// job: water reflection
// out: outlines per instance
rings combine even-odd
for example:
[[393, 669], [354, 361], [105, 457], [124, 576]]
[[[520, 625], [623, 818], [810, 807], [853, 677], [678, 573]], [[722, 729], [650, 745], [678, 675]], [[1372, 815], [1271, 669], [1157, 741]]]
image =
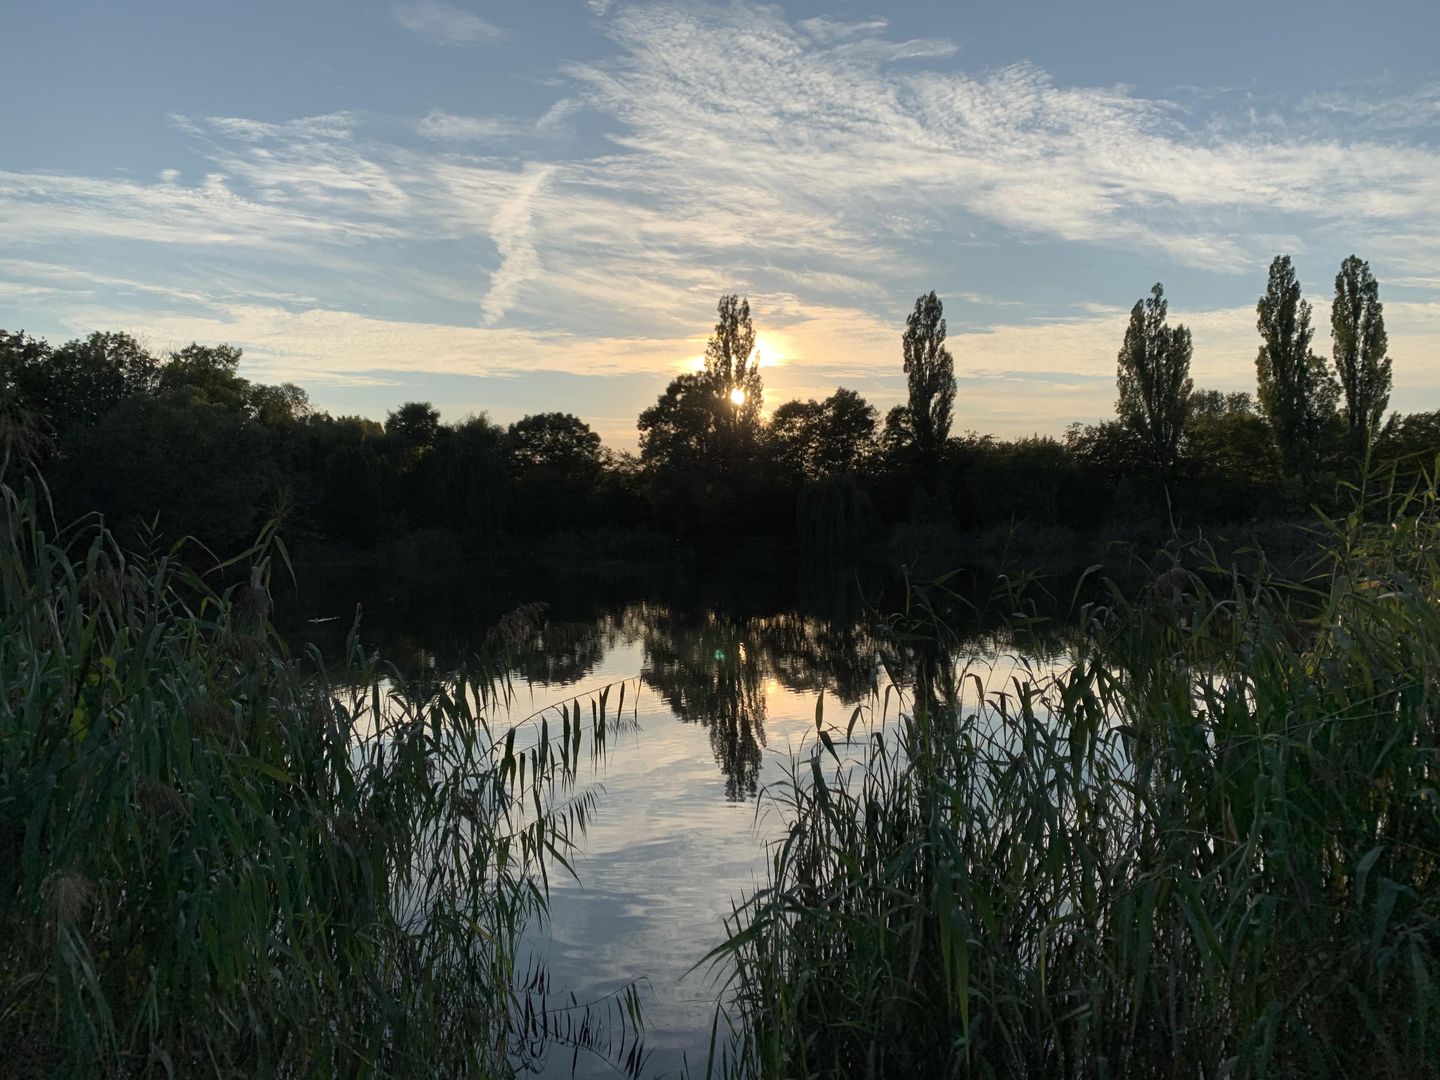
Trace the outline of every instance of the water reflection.
[[[627, 681], [626, 711], [634, 721], [590, 777], [604, 786], [595, 816], [573, 861], [576, 877], [552, 875], [549, 919], [530, 936], [524, 961], [543, 965], [553, 985], [586, 1001], [601, 1001], [640, 980], [651, 1057], [646, 1076], [675, 1076], [704, 1062], [717, 988], [691, 966], [721, 940], [730, 905], [763, 884], [769, 860], [766, 844], [783, 834], [779, 812], [754, 797], [783, 775], [791, 752], [813, 738], [817, 697], [824, 691], [826, 722], [843, 724], [853, 708], [875, 702], [894, 676], [903, 687], [912, 685], [915, 662], [851, 608], [817, 613], [786, 603], [736, 600], [728, 605], [631, 599], [549, 608], [529, 632], [507, 643], [506, 665], [515, 700], [487, 717], [497, 730], [533, 712], [573, 701], [606, 684]], [[474, 605], [470, 623], [452, 609], [408, 608], [368, 601], [359, 634], [364, 647], [441, 677], [463, 668], [504, 613]], [[1009, 640], [957, 615], [950, 657], [997, 690], [1017, 671]], [[569, 1077], [573, 1056], [562, 1048], [551, 1048], [537, 1068], [547, 1078]], [[334, 632], [326, 654], [337, 656], [347, 627], [339, 620], [291, 632], [314, 640], [314, 629]], [[1058, 656], [1062, 642], [1035, 639], [1023, 648], [1030, 656]], [[614, 1076], [605, 1062], [581, 1055], [580, 1075]], [[314, 615], [354, 611], [355, 600], [339, 597]], [[456, 589], [452, 593], [470, 602], [484, 591]]]
[[708, 730], [712, 753], [725, 779], [726, 798], [734, 800], [753, 796], [756, 792], [763, 747], [765, 743], [766, 701], [763, 686], [767, 667], [762, 661], [765, 651], [758, 636], [747, 627], [722, 614], [705, 611], [697, 622], [686, 621], [663, 608], [648, 613], [641, 681], [656, 691], [681, 723], [697, 723]]
[[831, 621], [792, 612], [743, 618], [716, 611], [680, 612], [661, 606], [646, 606], [627, 613], [643, 627], [644, 662], [641, 682], [656, 691], [679, 722], [698, 724], [707, 729], [714, 758], [724, 776], [727, 800], [742, 800], [756, 795], [763, 750], [766, 745], [767, 688], [776, 685], [795, 693], [826, 691], [842, 703], [853, 705], [871, 695], [877, 683], [878, 661], [876, 642], [860, 623]]
[[[774, 688], [798, 695], [825, 693], [827, 701], [849, 708], [874, 701], [889, 683], [913, 687], [922, 669], [949, 662], [945, 656], [923, 657], [895, 644], [859, 606], [858, 595], [846, 594], [847, 603], [837, 604], [832, 594], [819, 615], [795, 608], [748, 611], [645, 600], [561, 611], [533, 603], [505, 612], [477, 605], [469, 607], [470, 619], [432, 603], [419, 610], [367, 607], [359, 626], [365, 651], [377, 650], [410, 678], [445, 678], [448, 672], [469, 668], [479, 650], [503, 661], [503, 671], [526, 700], [535, 701], [547, 690], [580, 689], [617, 673], [605, 666], [633, 649], [639, 653], [639, 668], [623, 672], [656, 693], [676, 721], [704, 728], [729, 801], [743, 801], [757, 795]], [[933, 640], [928, 644], [969, 664], [1009, 653], [1014, 643], [989, 631], [972, 608], [957, 614], [943, 647]], [[290, 636], [317, 642], [324, 651], [338, 659], [351, 620], [336, 617], [321, 624], [296, 621]], [[1022, 647], [1029, 656], [1055, 656], [1064, 652], [1064, 642], [1037, 632]], [[354, 600], [334, 601], [329, 610], [356, 610]]]

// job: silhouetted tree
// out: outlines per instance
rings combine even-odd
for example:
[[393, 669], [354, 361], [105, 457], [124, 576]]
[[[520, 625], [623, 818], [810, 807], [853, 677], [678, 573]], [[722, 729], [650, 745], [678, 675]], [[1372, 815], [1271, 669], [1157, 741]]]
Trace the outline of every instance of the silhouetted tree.
[[860, 472], [873, 452], [878, 413], [858, 392], [841, 387], [821, 403], [818, 432], [813, 455], [813, 469], [817, 477]]
[[247, 411], [251, 404], [251, 384], [237, 373], [243, 351], [235, 347], [224, 344], [211, 347], [194, 343], [171, 354], [167, 362], [159, 371], [159, 389], [161, 393], [186, 392], [207, 403], [239, 412]]
[[421, 455], [435, 445], [440, 429], [439, 412], [429, 402], [409, 402], [388, 413], [385, 423], [385, 434], [400, 450]]
[[155, 390], [157, 362], [130, 334], [96, 332], [81, 340], [72, 340], [54, 349], [22, 334], [7, 336], [3, 347], [6, 367], [6, 380], [26, 406], [43, 417], [52, 432], [61, 437], [74, 426], [94, 427], [125, 398]]
[[754, 434], [761, 408], [763, 388], [759, 370], [759, 357], [755, 353], [755, 336], [748, 301], [732, 293], [721, 296], [717, 306], [717, 321], [714, 331], [707, 344], [704, 361], [704, 371], [714, 382], [717, 393], [731, 405], [731, 425], [743, 438]]
[[821, 405], [813, 399], [807, 401], [791, 400], [778, 406], [770, 418], [766, 431], [772, 469], [790, 483], [797, 484], [812, 476], [812, 450], [821, 413]]
[[1396, 494], [1405, 495], [1420, 487], [1433, 487], [1440, 478], [1440, 411], [1400, 415], [1393, 413], [1376, 433], [1374, 447], [1374, 463], [1388, 473], [1392, 473]]
[[452, 427], [442, 429], [435, 446], [424, 462], [432, 490], [432, 521], [456, 530], [463, 538], [472, 541], [492, 536], [504, 528], [511, 509], [512, 488], [507, 456], [507, 432], [483, 415], [468, 417]]
[[935, 291], [918, 298], [902, 338], [905, 372], [908, 378], [909, 400], [909, 425], [920, 466], [933, 478], [938, 470], [944, 445], [949, 436], [956, 386], [953, 374], [953, 359], [945, 343], [947, 330], [942, 304]]
[[639, 416], [641, 457], [652, 502], [667, 521], [690, 532], [738, 532], [759, 512], [756, 500], [762, 388], [748, 303], [731, 294], [720, 298], [716, 328], [707, 345], [703, 370], [674, 378], [659, 401]]
[[1150, 297], [1135, 302], [1118, 359], [1118, 417], [1143, 448], [1148, 464], [1159, 474], [1168, 478], [1174, 468], [1194, 385], [1189, 375], [1192, 347], [1190, 331], [1181, 324], [1171, 328], [1165, 323], [1168, 308], [1161, 283], [1154, 284]]
[[307, 420], [305, 427], [311, 489], [308, 494], [313, 526], [329, 542], [365, 547], [392, 530], [394, 507], [389, 490], [389, 469], [383, 455], [384, 429], [378, 422], [357, 416], [332, 417], [322, 413]]
[[291, 382], [278, 385], [252, 384], [249, 391], [248, 406], [254, 416], [263, 425], [274, 428], [285, 428], [303, 421], [313, 413], [307, 392]]
[[1257, 411], [1249, 393], [1195, 390], [1182, 444], [1187, 482], [1176, 495], [1177, 508], [1188, 516], [1206, 520], [1235, 520], [1261, 512], [1268, 502], [1273, 505], [1282, 473], [1281, 464], [1269, 426]]
[[67, 490], [86, 493], [89, 506], [106, 509], [121, 532], [133, 537], [136, 529], [158, 517], [160, 534], [171, 542], [183, 536], [193, 536], [219, 554], [235, 552], [249, 542], [273, 505], [267, 505], [267, 496], [274, 491], [276, 480], [266, 430], [240, 410], [206, 400], [200, 392], [183, 388], [158, 396], [134, 395], [107, 414], [92, 443], [69, 464]]
[[913, 463], [915, 439], [910, 408], [905, 405], [896, 405], [887, 411], [878, 441], [878, 453], [889, 469], [899, 471]]
[[593, 481], [600, 467], [601, 438], [582, 420], [568, 413], [551, 412], [527, 416], [510, 425], [506, 438], [506, 448], [512, 474], [518, 478], [523, 478], [539, 470], [547, 470], [588, 483]]
[[1363, 447], [1379, 425], [1388, 401], [1391, 388], [1391, 359], [1386, 355], [1388, 341], [1378, 287], [1368, 265], [1353, 254], [1344, 260], [1336, 277], [1332, 316], [1333, 357], [1337, 375], [1344, 394], [1346, 423], [1353, 447]]
[[510, 473], [516, 489], [516, 513], [521, 527], [542, 530], [561, 520], [571, 523], [588, 523], [594, 509], [597, 482], [601, 466], [601, 439], [579, 418], [565, 413], [544, 413], [525, 417], [510, 426], [506, 438], [506, 449]]
[[840, 388], [821, 403], [814, 400], [786, 402], [777, 408], [771, 418], [767, 432], [775, 469], [796, 479], [819, 479], [847, 472], [859, 472], [874, 453], [877, 412], [856, 391]]
[[1301, 291], [1289, 256], [1276, 256], [1270, 266], [1267, 290], [1257, 301], [1257, 325], [1262, 341], [1257, 358], [1257, 384], [1259, 407], [1269, 426], [1288, 474], [1309, 473], [1323, 428], [1334, 410], [1336, 390], [1323, 359], [1312, 352], [1311, 304], [1301, 298]]
[[675, 377], [654, 405], [642, 412], [638, 420], [642, 463], [653, 470], [683, 470], [697, 467], [707, 459], [722, 423], [725, 405], [717, 393], [713, 381], [702, 372]]

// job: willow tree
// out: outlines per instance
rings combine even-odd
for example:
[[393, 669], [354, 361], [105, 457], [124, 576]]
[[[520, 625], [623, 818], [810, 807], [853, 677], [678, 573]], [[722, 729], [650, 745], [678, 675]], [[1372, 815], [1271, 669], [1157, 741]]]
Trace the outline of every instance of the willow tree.
[[1117, 385], [1118, 389], [1117, 412], [1121, 422], [1143, 448], [1149, 464], [1162, 476], [1170, 474], [1178, 458], [1179, 445], [1189, 411], [1193, 382], [1189, 375], [1192, 353], [1191, 333], [1184, 325], [1168, 326], [1166, 320], [1168, 308], [1161, 283], [1154, 284], [1150, 297], [1135, 302], [1118, 357]]
[[933, 290], [917, 299], [902, 338], [902, 345], [909, 392], [908, 417], [912, 443], [922, 469], [933, 476], [937, 472], [942, 452], [950, 431], [953, 403], [956, 391], [951, 354], [945, 344], [947, 330], [942, 303]]
[[1257, 301], [1257, 327], [1263, 340], [1257, 357], [1257, 387], [1259, 404], [1288, 474], [1303, 474], [1309, 471], [1322, 429], [1335, 408], [1336, 388], [1323, 358], [1311, 352], [1311, 305], [1303, 299], [1290, 256], [1276, 256], [1271, 264], [1266, 292]]
[[1344, 260], [1336, 277], [1331, 325], [1335, 368], [1344, 394], [1346, 425], [1354, 444], [1367, 445], [1387, 406], [1391, 387], [1391, 360], [1386, 354], [1388, 341], [1377, 284], [1367, 263], [1353, 254]]

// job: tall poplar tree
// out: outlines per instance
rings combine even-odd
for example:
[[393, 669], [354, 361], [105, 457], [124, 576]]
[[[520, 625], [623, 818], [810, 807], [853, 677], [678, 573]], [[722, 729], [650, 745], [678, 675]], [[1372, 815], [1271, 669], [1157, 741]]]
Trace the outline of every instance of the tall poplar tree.
[[934, 290], [917, 299], [902, 339], [905, 372], [908, 378], [910, 428], [914, 446], [922, 468], [933, 476], [938, 469], [942, 451], [949, 434], [956, 387], [953, 372], [953, 359], [945, 343], [947, 330], [941, 302]]
[[1269, 424], [1277, 448], [1288, 474], [1307, 473], [1311, 466], [1322, 428], [1334, 411], [1337, 391], [1324, 359], [1311, 352], [1311, 305], [1301, 297], [1301, 291], [1290, 257], [1277, 255], [1271, 262], [1266, 292], [1257, 301], [1257, 327], [1263, 340], [1257, 357], [1257, 394], [1261, 412]]
[[1117, 384], [1118, 388], [1117, 413], [1122, 424], [1132, 433], [1143, 448], [1151, 466], [1164, 476], [1174, 468], [1194, 386], [1189, 374], [1192, 352], [1191, 333], [1183, 324], [1170, 327], [1166, 324], [1168, 305], [1159, 282], [1152, 287], [1150, 297], [1136, 301], [1118, 358]]
[[1336, 277], [1331, 319], [1334, 363], [1344, 396], [1346, 425], [1354, 444], [1365, 445], [1378, 425], [1388, 403], [1391, 386], [1391, 360], [1386, 354], [1388, 342], [1377, 284], [1367, 263], [1353, 254], [1344, 260]]
[[759, 371], [759, 357], [755, 352], [756, 337], [747, 300], [732, 293], [721, 296], [717, 306], [717, 321], [714, 332], [707, 344], [704, 362], [704, 372], [714, 384], [717, 393], [729, 403], [732, 429], [737, 433], [753, 432], [757, 429], [762, 400], [763, 385]]

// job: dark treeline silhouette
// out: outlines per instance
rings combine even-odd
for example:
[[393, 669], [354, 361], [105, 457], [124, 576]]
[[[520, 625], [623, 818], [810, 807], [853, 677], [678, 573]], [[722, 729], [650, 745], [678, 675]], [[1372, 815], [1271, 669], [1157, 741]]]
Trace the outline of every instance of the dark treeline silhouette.
[[98, 333], [56, 346], [22, 333], [0, 331], [0, 440], [40, 465], [62, 521], [96, 510], [130, 541], [190, 535], [218, 552], [236, 551], [272, 516], [301, 553], [372, 552], [411, 542], [416, 559], [531, 548], [534, 537], [621, 530], [669, 535], [709, 551], [733, 550], [737, 538], [764, 536], [792, 541], [810, 568], [843, 564], [895, 526], [964, 532], [1018, 523], [1109, 536], [1142, 519], [1208, 524], [1301, 516], [1369, 465], [1398, 469], [1402, 485], [1418, 478], [1440, 450], [1440, 412], [1385, 416], [1392, 377], [1381, 301], [1367, 263], [1348, 257], [1335, 279], [1330, 360], [1312, 351], [1311, 304], [1302, 298], [1289, 256], [1277, 256], [1257, 308], [1257, 392], [1222, 393], [1193, 386], [1190, 330], [1170, 323], [1161, 285], [1136, 304], [1118, 351], [1116, 419], [1013, 440], [951, 430], [958, 403], [941, 299], [933, 292], [919, 298], [900, 337], [897, 364], [907, 376], [909, 399], [883, 417], [855, 391], [841, 387], [824, 400], [782, 402], [766, 420], [750, 305], [738, 296], [723, 296], [701, 371], [676, 377], [638, 419], [639, 455], [609, 450], [581, 418], [557, 412], [530, 415], [504, 428], [482, 415], [446, 425], [428, 402], [401, 403], [383, 422], [315, 410], [299, 386], [252, 383], [238, 375], [239, 349], [195, 344], [158, 358], [124, 333]]

